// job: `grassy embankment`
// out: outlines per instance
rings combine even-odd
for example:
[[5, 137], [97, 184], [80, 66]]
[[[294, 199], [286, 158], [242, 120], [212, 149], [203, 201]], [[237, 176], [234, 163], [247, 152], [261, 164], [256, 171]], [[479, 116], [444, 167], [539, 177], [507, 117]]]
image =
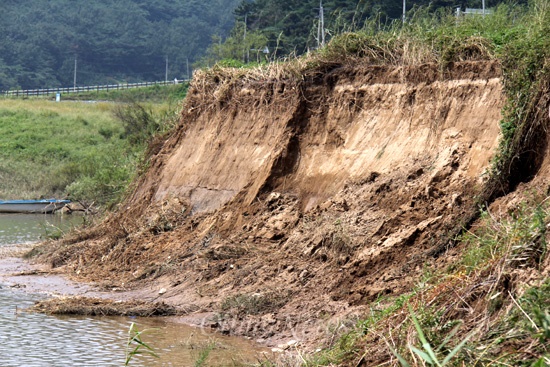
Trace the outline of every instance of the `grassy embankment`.
[[[299, 355], [282, 365], [324, 366], [329, 365], [364, 366], [370, 365], [435, 366], [550, 366], [550, 281], [548, 277], [547, 229], [550, 225], [550, 204], [546, 187], [525, 195], [524, 203], [508, 216], [496, 217], [486, 208], [482, 209], [476, 225], [450, 241], [457, 254], [455, 263], [445, 268], [430, 266], [434, 259], [427, 259], [424, 275], [408, 294], [383, 297], [370, 305], [371, 312], [337, 338], [323, 351], [309, 356]], [[507, 100], [501, 123], [503, 134], [498, 154], [494, 159], [489, 180], [479, 198], [480, 208], [486, 203], [515, 189], [519, 183], [527, 181], [535, 174], [546, 146], [550, 84], [550, 2], [532, 1], [529, 7], [502, 5], [491, 15], [457, 19], [451, 12], [431, 14], [424, 8], [411, 15], [407, 24], [380, 25], [374, 18], [364, 30], [335, 37], [327, 47], [307, 61], [311, 65], [338, 63], [347, 58], [379, 65], [416, 65], [429, 62], [439, 64], [442, 74], [451, 61], [500, 60], [503, 70], [503, 81]], [[333, 330], [342, 330], [344, 325], [336, 325]], [[476, 218], [466, 218], [466, 224]]]
[[[67, 197], [74, 200], [82, 200], [99, 205], [111, 205], [120, 200], [143, 158], [147, 143], [153, 134], [165, 131], [176, 122], [178, 106], [185, 94], [187, 86], [182, 84], [177, 86], [157, 87], [102, 93], [92, 93], [63, 97], [63, 102], [57, 103], [48, 98], [20, 99], [0, 99], [0, 199], [55, 197]], [[77, 100], [102, 100], [93, 103]]]

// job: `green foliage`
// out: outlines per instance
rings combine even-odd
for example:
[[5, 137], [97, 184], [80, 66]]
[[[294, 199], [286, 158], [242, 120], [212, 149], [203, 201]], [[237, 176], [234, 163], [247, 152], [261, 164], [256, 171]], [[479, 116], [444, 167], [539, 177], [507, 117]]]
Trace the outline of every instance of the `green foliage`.
[[[0, 197], [4, 199], [51, 197], [68, 197], [74, 200], [82, 200], [101, 205], [109, 205], [120, 200], [129, 182], [134, 175], [145, 148], [145, 144], [132, 145], [125, 137], [124, 125], [113, 117], [114, 103], [56, 103], [39, 99], [23, 101], [19, 100], [0, 100], [0, 178], [2, 182]], [[170, 107], [154, 105], [150, 108], [157, 119], [177, 116]]]
[[64, 189], [67, 194], [71, 199], [78, 200], [83, 200], [100, 204], [105, 204], [109, 206], [120, 201], [125, 191], [130, 180], [136, 171], [139, 158], [136, 154], [125, 152], [118, 149], [120, 155], [104, 153], [93, 156], [84, 157], [80, 160], [76, 162], [70, 162], [60, 167], [58, 176], [64, 179], [64, 183], [69, 182]]
[[531, 319], [532, 323], [528, 324], [527, 327], [540, 342], [543, 345], [548, 345], [550, 342], [550, 280], [548, 280], [540, 286], [528, 289], [523, 296], [520, 301], [523, 309]]
[[208, 50], [207, 56], [202, 60], [202, 64], [211, 65], [220, 60], [225, 60], [226, 64], [231, 60], [229, 63], [234, 65], [224, 65], [225, 66], [239, 67], [251, 61], [259, 62], [265, 60], [263, 51], [267, 45], [267, 37], [260, 32], [256, 31], [248, 31], [245, 36], [244, 29], [244, 24], [237, 24], [222, 44], [220, 37], [214, 37], [212, 44]]
[[135, 355], [142, 355], [144, 354], [159, 358], [152, 347], [145, 343], [142, 339], [142, 334], [148, 330], [139, 331], [135, 323], [131, 323], [128, 333], [128, 338], [126, 348], [126, 353], [125, 366], [129, 366], [130, 362]]
[[[163, 133], [175, 125], [179, 117], [178, 110], [189, 86], [185, 84], [111, 92], [98, 95], [88, 94], [70, 96], [76, 100], [82, 99], [87, 102], [67, 102], [55, 103], [44, 98], [25, 100], [0, 100], [0, 178], [2, 182], [0, 198], [67, 197], [109, 207], [121, 200], [130, 181], [136, 173], [148, 143], [154, 134]], [[108, 102], [87, 103], [89, 99], [114, 100], [124, 102], [120, 104]], [[158, 101], [163, 103], [150, 103]]]
[[215, 343], [209, 343], [208, 345], [200, 350], [199, 353], [198, 357], [195, 359], [194, 363], [194, 367], [201, 367], [206, 366], [206, 361], [211, 353], [215, 346]]
[[385, 300], [380, 298], [375, 301], [371, 303], [368, 317], [360, 321], [357, 326], [361, 329], [363, 334], [367, 334], [370, 328], [374, 327], [377, 323], [398, 310], [402, 309], [405, 304], [413, 295], [412, 293], [410, 294], [405, 294], [397, 297], [387, 304], [389, 300]]
[[[242, 34], [246, 22], [248, 33], [264, 36], [274, 58], [295, 54], [300, 55], [318, 48], [321, 41], [319, 31], [319, 0], [295, 1], [255, 0], [242, 0], [235, 11], [236, 22], [231, 35]], [[323, 0], [325, 31], [327, 41], [341, 34], [351, 32], [362, 32], [366, 29], [374, 30], [376, 33], [390, 29], [400, 29], [403, 25], [401, 18], [403, 2], [399, 0], [384, 1], [380, 0], [364, 0], [360, 1], [344, 0]], [[448, 25], [456, 24], [454, 13], [455, 6], [467, 7], [480, 7], [479, 1], [420, 0], [406, 3], [408, 21], [404, 27], [409, 29], [418, 25], [416, 36], [426, 32], [428, 37], [431, 30], [428, 26], [441, 23], [441, 14], [448, 14]], [[488, 27], [497, 26], [496, 17], [493, 23], [486, 22], [474, 17], [467, 22]], [[497, 0], [486, 0], [486, 7], [492, 7], [505, 2]], [[242, 61], [243, 40], [237, 36], [237, 41], [242, 40], [237, 48], [242, 52], [235, 58]], [[235, 47], [235, 38], [232, 36], [227, 39], [227, 48]], [[422, 13], [428, 15], [421, 18], [425, 24], [420, 24], [415, 17]], [[216, 48], [225, 48], [226, 46], [212, 44], [210, 53]], [[500, 37], [499, 43], [505, 42], [506, 35], [495, 35]], [[523, 0], [515, 3], [520, 4], [527, 2]], [[452, 37], [453, 32], [445, 34]]]
[[[409, 304], [409, 310], [415, 328], [417, 332], [417, 336], [421, 344], [421, 349], [409, 344], [409, 349], [421, 359], [421, 360], [429, 365], [441, 367], [449, 365], [452, 363], [453, 359], [457, 354], [463, 348], [470, 338], [471, 334], [465, 338], [449, 352], [445, 355], [441, 356], [442, 352], [447, 344], [456, 334], [460, 325], [454, 328], [437, 348], [434, 348], [428, 341], [417, 318]], [[388, 345], [403, 367], [410, 367], [410, 364], [396, 351]]]
[[540, 108], [537, 104], [541, 94], [547, 93], [548, 85], [549, 66], [546, 61], [550, 55], [550, 40], [548, 36], [550, 29], [550, 7], [548, 2], [544, 0], [533, 0], [526, 12], [510, 12], [515, 20], [507, 32], [502, 32], [501, 37], [493, 37], [499, 40], [498, 49], [504, 72], [504, 89], [507, 99], [501, 124], [503, 135], [491, 174], [494, 180], [494, 189], [488, 196], [502, 193], [501, 186], [506, 190], [513, 189], [519, 182], [534, 174], [537, 166], [538, 155], [541, 149], [537, 121], [540, 117]]
[[124, 130], [122, 137], [128, 140], [132, 144], [143, 144], [149, 141], [152, 137], [160, 128], [160, 122], [155, 119], [151, 110], [138, 103], [134, 103], [127, 105], [120, 105], [115, 108], [114, 113], [117, 119], [122, 122]]
[[462, 265], [467, 272], [479, 271], [482, 266], [491, 266], [502, 259], [509, 265], [513, 267], [538, 266], [545, 255], [547, 250], [546, 235], [546, 226], [549, 216], [547, 211], [543, 206], [530, 203], [524, 203], [513, 213], [511, 218], [502, 220], [495, 220], [488, 211], [481, 212], [481, 225], [477, 231], [465, 233], [461, 241], [468, 244], [468, 249], [463, 256]]

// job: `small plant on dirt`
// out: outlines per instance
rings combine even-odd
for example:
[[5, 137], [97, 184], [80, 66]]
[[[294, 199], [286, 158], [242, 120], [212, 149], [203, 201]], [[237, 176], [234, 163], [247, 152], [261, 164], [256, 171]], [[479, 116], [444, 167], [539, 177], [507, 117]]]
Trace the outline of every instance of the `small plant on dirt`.
[[371, 303], [369, 312], [368, 317], [358, 323], [358, 327], [362, 332], [363, 334], [367, 334], [371, 328], [375, 326], [377, 323], [398, 310], [400, 310], [409, 299], [414, 296], [414, 293], [408, 293], [400, 296], [394, 299], [388, 304], [389, 299], [383, 296], [380, 297], [376, 300]]
[[530, 333], [530, 337], [534, 340], [538, 340], [538, 343], [532, 344], [529, 351], [531, 355], [543, 354], [538, 361], [550, 358], [548, 346], [550, 342], [550, 312], [549, 308], [550, 300], [550, 280], [548, 280], [540, 286], [528, 289], [519, 301], [518, 307], [524, 316], [524, 326], [520, 321], [519, 326], [526, 330]]
[[[427, 340], [419, 322], [410, 305], [409, 306], [410, 313], [414, 325], [417, 332], [418, 338], [422, 345], [421, 349], [409, 344], [409, 349], [423, 361], [423, 365], [428, 364], [428, 365], [441, 367], [450, 365], [456, 354], [463, 348], [470, 338], [472, 334], [467, 336], [456, 346], [449, 353], [442, 357], [441, 355], [448, 342], [455, 336], [460, 326], [459, 324], [452, 330], [438, 347], [434, 349]], [[399, 361], [403, 367], [410, 367], [411, 365], [394, 349], [388, 344], [388, 346]]]
[[45, 223], [47, 224], [41, 224], [43, 232], [43, 235], [41, 235], [41, 238], [47, 239], [56, 240], [60, 238], [65, 234], [63, 230], [57, 226], [54, 225], [49, 223]]
[[128, 338], [126, 348], [126, 355], [125, 366], [128, 366], [130, 362], [134, 356], [140, 354], [144, 354], [152, 356], [156, 358], [160, 358], [155, 352], [152, 347], [147, 344], [142, 340], [141, 335], [149, 329], [139, 331], [135, 323], [131, 323], [128, 333]]

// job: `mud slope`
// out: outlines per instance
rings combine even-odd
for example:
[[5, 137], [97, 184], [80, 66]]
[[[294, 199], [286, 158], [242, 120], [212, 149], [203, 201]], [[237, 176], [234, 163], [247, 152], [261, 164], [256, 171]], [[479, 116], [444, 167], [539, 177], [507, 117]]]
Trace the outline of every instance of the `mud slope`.
[[407, 68], [338, 65], [306, 71], [300, 76], [277, 78], [215, 74], [200, 74], [189, 94], [176, 132], [158, 147], [148, 170], [124, 206], [94, 237], [59, 251], [53, 265], [67, 263], [70, 270], [89, 280], [110, 281], [112, 286], [138, 285], [153, 280], [168, 291], [158, 298], [194, 309], [223, 312], [226, 320], [244, 321], [239, 323], [218, 322], [219, 328], [260, 337], [280, 336], [305, 338], [322, 321], [356, 312], [379, 295], [406, 291], [424, 264], [443, 252], [455, 230], [469, 219], [499, 137], [500, 113], [503, 101], [499, 67], [491, 62], [452, 64], [443, 76], [436, 65]]

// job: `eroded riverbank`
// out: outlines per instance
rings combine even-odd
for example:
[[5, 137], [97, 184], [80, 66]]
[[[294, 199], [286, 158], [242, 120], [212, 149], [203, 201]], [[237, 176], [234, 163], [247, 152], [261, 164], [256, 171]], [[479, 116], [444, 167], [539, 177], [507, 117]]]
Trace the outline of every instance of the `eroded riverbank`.
[[[208, 353], [208, 365], [216, 366], [254, 362], [266, 357], [267, 350], [246, 339], [225, 336], [200, 326], [209, 322], [211, 315], [190, 313], [181, 309], [179, 317], [134, 317], [129, 306], [132, 302], [144, 304], [144, 314], [155, 306], [155, 300], [159, 295], [154, 287], [137, 290], [102, 288], [94, 284], [85, 284], [70, 280], [61, 269], [52, 270], [47, 264], [40, 264], [21, 258], [24, 254], [30, 251], [42, 234], [41, 226], [36, 226], [37, 218], [21, 216], [11, 217], [3, 216], [0, 236], [0, 341], [13, 352], [3, 362], [5, 366], [45, 366], [56, 365], [87, 366], [91, 365], [118, 366], [124, 364], [129, 326], [135, 322], [139, 330], [149, 329], [143, 335], [143, 340], [151, 345], [161, 358], [157, 359], [150, 356], [136, 356], [132, 361], [131, 366], [172, 366], [191, 365], [203, 353]], [[77, 299], [102, 300], [113, 305], [115, 315], [127, 315], [103, 317], [99, 305], [95, 305], [100, 312], [94, 315], [53, 315], [49, 312], [37, 313], [33, 309], [37, 303], [47, 302], [47, 299], [62, 303]], [[56, 216], [41, 216], [38, 221], [60, 221]], [[25, 243], [13, 244], [17, 239]]]

